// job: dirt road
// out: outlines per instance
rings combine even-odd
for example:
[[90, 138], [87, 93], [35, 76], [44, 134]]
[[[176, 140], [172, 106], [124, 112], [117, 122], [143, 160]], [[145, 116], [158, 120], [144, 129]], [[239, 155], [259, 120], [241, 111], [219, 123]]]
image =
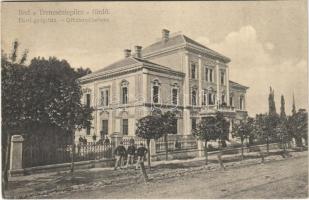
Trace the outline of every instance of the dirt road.
[[159, 180], [155, 179], [151, 182], [147, 184], [140, 183], [128, 185], [113, 185], [100, 188], [96, 190], [79, 192], [77, 191], [41, 197], [42, 198], [308, 198], [308, 163], [307, 153], [304, 156], [277, 161], [270, 162], [270, 163], [228, 168], [226, 171], [221, 170], [209, 172], [202, 171], [187, 175], [164, 179]]

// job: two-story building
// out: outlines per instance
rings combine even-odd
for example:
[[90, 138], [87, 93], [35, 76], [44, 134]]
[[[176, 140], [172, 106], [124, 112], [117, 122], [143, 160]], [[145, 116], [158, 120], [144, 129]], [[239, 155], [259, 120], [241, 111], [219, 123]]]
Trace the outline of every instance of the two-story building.
[[135, 46], [135, 52], [131, 54], [131, 50], [128, 49], [124, 50], [124, 58], [112, 64], [79, 79], [83, 93], [82, 102], [94, 108], [92, 128], [76, 132], [77, 139], [81, 135], [91, 140], [93, 135], [100, 137], [106, 134], [108, 135], [114, 132], [119, 132], [125, 135], [134, 136], [137, 120], [147, 115], [151, 115], [154, 110], [159, 109], [163, 112], [173, 109], [177, 114], [177, 120], [175, 126], [177, 129], [177, 134], [186, 135], [190, 135], [199, 119], [212, 115], [217, 111], [223, 112], [231, 124], [236, 120], [241, 120], [247, 117], [246, 106], [246, 93], [247, 87], [229, 80], [229, 65], [230, 59], [212, 50], [182, 34], [178, 34], [170, 35], [168, 30], [164, 29], [160, 40], [144, 48], [140, 46]]

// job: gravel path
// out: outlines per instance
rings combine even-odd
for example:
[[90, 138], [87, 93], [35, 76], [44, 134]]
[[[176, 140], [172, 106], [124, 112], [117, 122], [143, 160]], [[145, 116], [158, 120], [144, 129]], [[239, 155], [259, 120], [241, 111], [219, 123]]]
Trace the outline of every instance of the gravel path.
[[285, 159], [279, 156], [267, 157], [264, 164], [258, 164], [256, 158], [235, 163], [233, 162], [226, 164], [226, 170], [222, 170], [216, 167], [215, 168], [200, 166], [174, 169], [174, 172], [168, 173], [158, 173], [152, 174], [154, 179], [150, 182], [146, 184], [142, 183], [140, 179], [132, 180], [122, 181], [117, 184], [112, 184], [90, 187], [86, 190], [80, 191], [65, 191], [52, 194], [37, 196], [34, 198], [308, 198], [308, 156], [307, 152], [295, 152], [291, 158]]

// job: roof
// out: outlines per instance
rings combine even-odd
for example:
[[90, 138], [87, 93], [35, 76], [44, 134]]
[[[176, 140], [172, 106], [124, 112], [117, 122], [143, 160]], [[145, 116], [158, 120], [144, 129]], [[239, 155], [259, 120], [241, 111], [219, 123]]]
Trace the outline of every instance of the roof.
[[245, 86], [230, 80], [229, 83], [231, 87], [236, 87], [244, 89], [248, 89], [250, 87]]
[[145, 55], [146, 56], [152, 53], [161, 51], [169, 48], [172, 47], [180, 46], [189, 44], [200, 47], [201, 48], [207, 53], [211, 55], [221, 59], [225, 61], [225, 62], [229, 62], [230, 60], [229, 58], [205, 46], [182, 34], [179, 34], [169, 38], [166, 42], [162, 40], [159, 41], [154, 43], [149, 46], [145, 47], [142, 51], [142, 55], [144, 56]]
[[115, 72], [118, 72], [122, 70], [129, 70], [135, 68], [139, 66], [143, 66], [148, 68], [151, 69], [156, 69], [174, 72], [178, 74], [184, 74], [181, 72], [179, 72], [172, 69], [168, 67], [157, 64], [141, 58], [129, 57], [127, 58], [125, 58], [113, 63], [99, 70], [95, 71], [92, 73], [82, 77], [79, 79], [82, 80], [88, 79], [90, 78], [99, 76], [105, 74], [111, 74]]

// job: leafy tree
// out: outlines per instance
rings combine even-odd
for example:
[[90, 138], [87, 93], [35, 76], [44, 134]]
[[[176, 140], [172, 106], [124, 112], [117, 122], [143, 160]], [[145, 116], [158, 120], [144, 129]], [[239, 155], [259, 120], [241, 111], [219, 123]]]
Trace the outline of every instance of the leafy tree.
[[202, 118], [200, 122], [197, 125], [196, 129], [194, 131], [193, 129], [193, 134], [198, 140], [203, 141], [205, 142], [204, 147], [205, 163], [207, 166], [208, 162], [208, 154], [207, 145], [208, 141], [215, 140], [219, 137], [218, 136], [215, 131], [216, 119], [215, 117], [205, 117], [207, 118]]
[[299, 111], [293, 115], [289, 117], [287, 122], [288, 124], [288, 130], [292, 137], [294, 137], [296, 142], [296, 146], [300, 147], [301, 145], [302, 147], [302, 137], [305, 141], [305, 145], [308, 145], [308, 114], [306, 110], [304, 109], [299, 109]]
[[224, 142], [228, 139], [229, 127], [229, 123], [225, 118], [222, 112], [217, 112], [215, 116], [216, 123], [215, 126], [215, 133], [216, 133], [219, 144], [219, 147], [226, 143]]
[[85, 68], [80, 67], [76, 69], [77, 74], [77, 78], [79, 78], [88, 74], [92, 73], [92, 71], [88, 68], [85, 69]]
[[[92, 113], [93, 109], [81, 104], [81, 100], [82, 94], [80, 86], [76, 80], [80, 75], [72, 68], [66, 60], [59, 60], [55, 57], [51, 57], [47, 60], [43, 58], [35, 58], [31, 60], [26, 78], [27, 81], [26, 86], [31, 89], [27, 92], [26, 103], [27, 110], [26, 117], [27, 123], [32, 127], [45, 126], [58, 127], [62, 129], [66, 135], [72, 139], [71, 141], [73, 146], [73, 152], [75, 147], [74, 140], [75, 130], [85, 128], [91, 126]], [[72, 172], [74, 169], [74, 158], [72, 158]]]
[[163, 125], [162, 119], [160, 115], [149, 115], [138, 120], [137, 125], [136, 132], [136, 136], [146, 139], [147, 143], [148, 153], [148, 164], [149, 168], [151, 167], [150, 158], [150, 143], [151, 139], [157, 139], [163, 136], [164, 132], [163, 133], [162, 123]]
[[240, 138], [241, 142], [241, 152], [242, 160], [244, 157], [244, 143], [245, 139], [249, 139], [250, 135], [252, 137], [254, 130], [254, 120], [253, 118], [249, 118], [245, 121], [241, 121], [239, 124], [235, 123], [232, 130], [233, 136], [238, 137]]
[[25, 111], [24, 98], [26, 90], [24, 83], [25, 79], [26, 67], [23, 65], [27, 58], [28, 50], [25, 50], [21, 58], [18, 62], [18, 55], [17, 55], [19, 44], [17, 40], [13, 43], [12, 53], [8, 56], [1, 50], [1, 77], [2, 100], [1, 104], [2, 108], [2, 121], [1, 125], [2, 131], [2, 173], [3, 177], [2, 182], [3, 191], [7, 188], [8, 176], [9, 151], [10, 147], [10, 143], [11, 135], [16, 133], [16, 134], [21, 132], [23, 123], [25, 116]]
[[168, 134], [177, 134], [177, 120], [175, 112], [168, 111], [162, 114], [161, 113], [162, 123], [162, 127], [164, 135], [164, 139], [166, 154], [166, 160], [168, 160], [168, 143], [167, 138]]

